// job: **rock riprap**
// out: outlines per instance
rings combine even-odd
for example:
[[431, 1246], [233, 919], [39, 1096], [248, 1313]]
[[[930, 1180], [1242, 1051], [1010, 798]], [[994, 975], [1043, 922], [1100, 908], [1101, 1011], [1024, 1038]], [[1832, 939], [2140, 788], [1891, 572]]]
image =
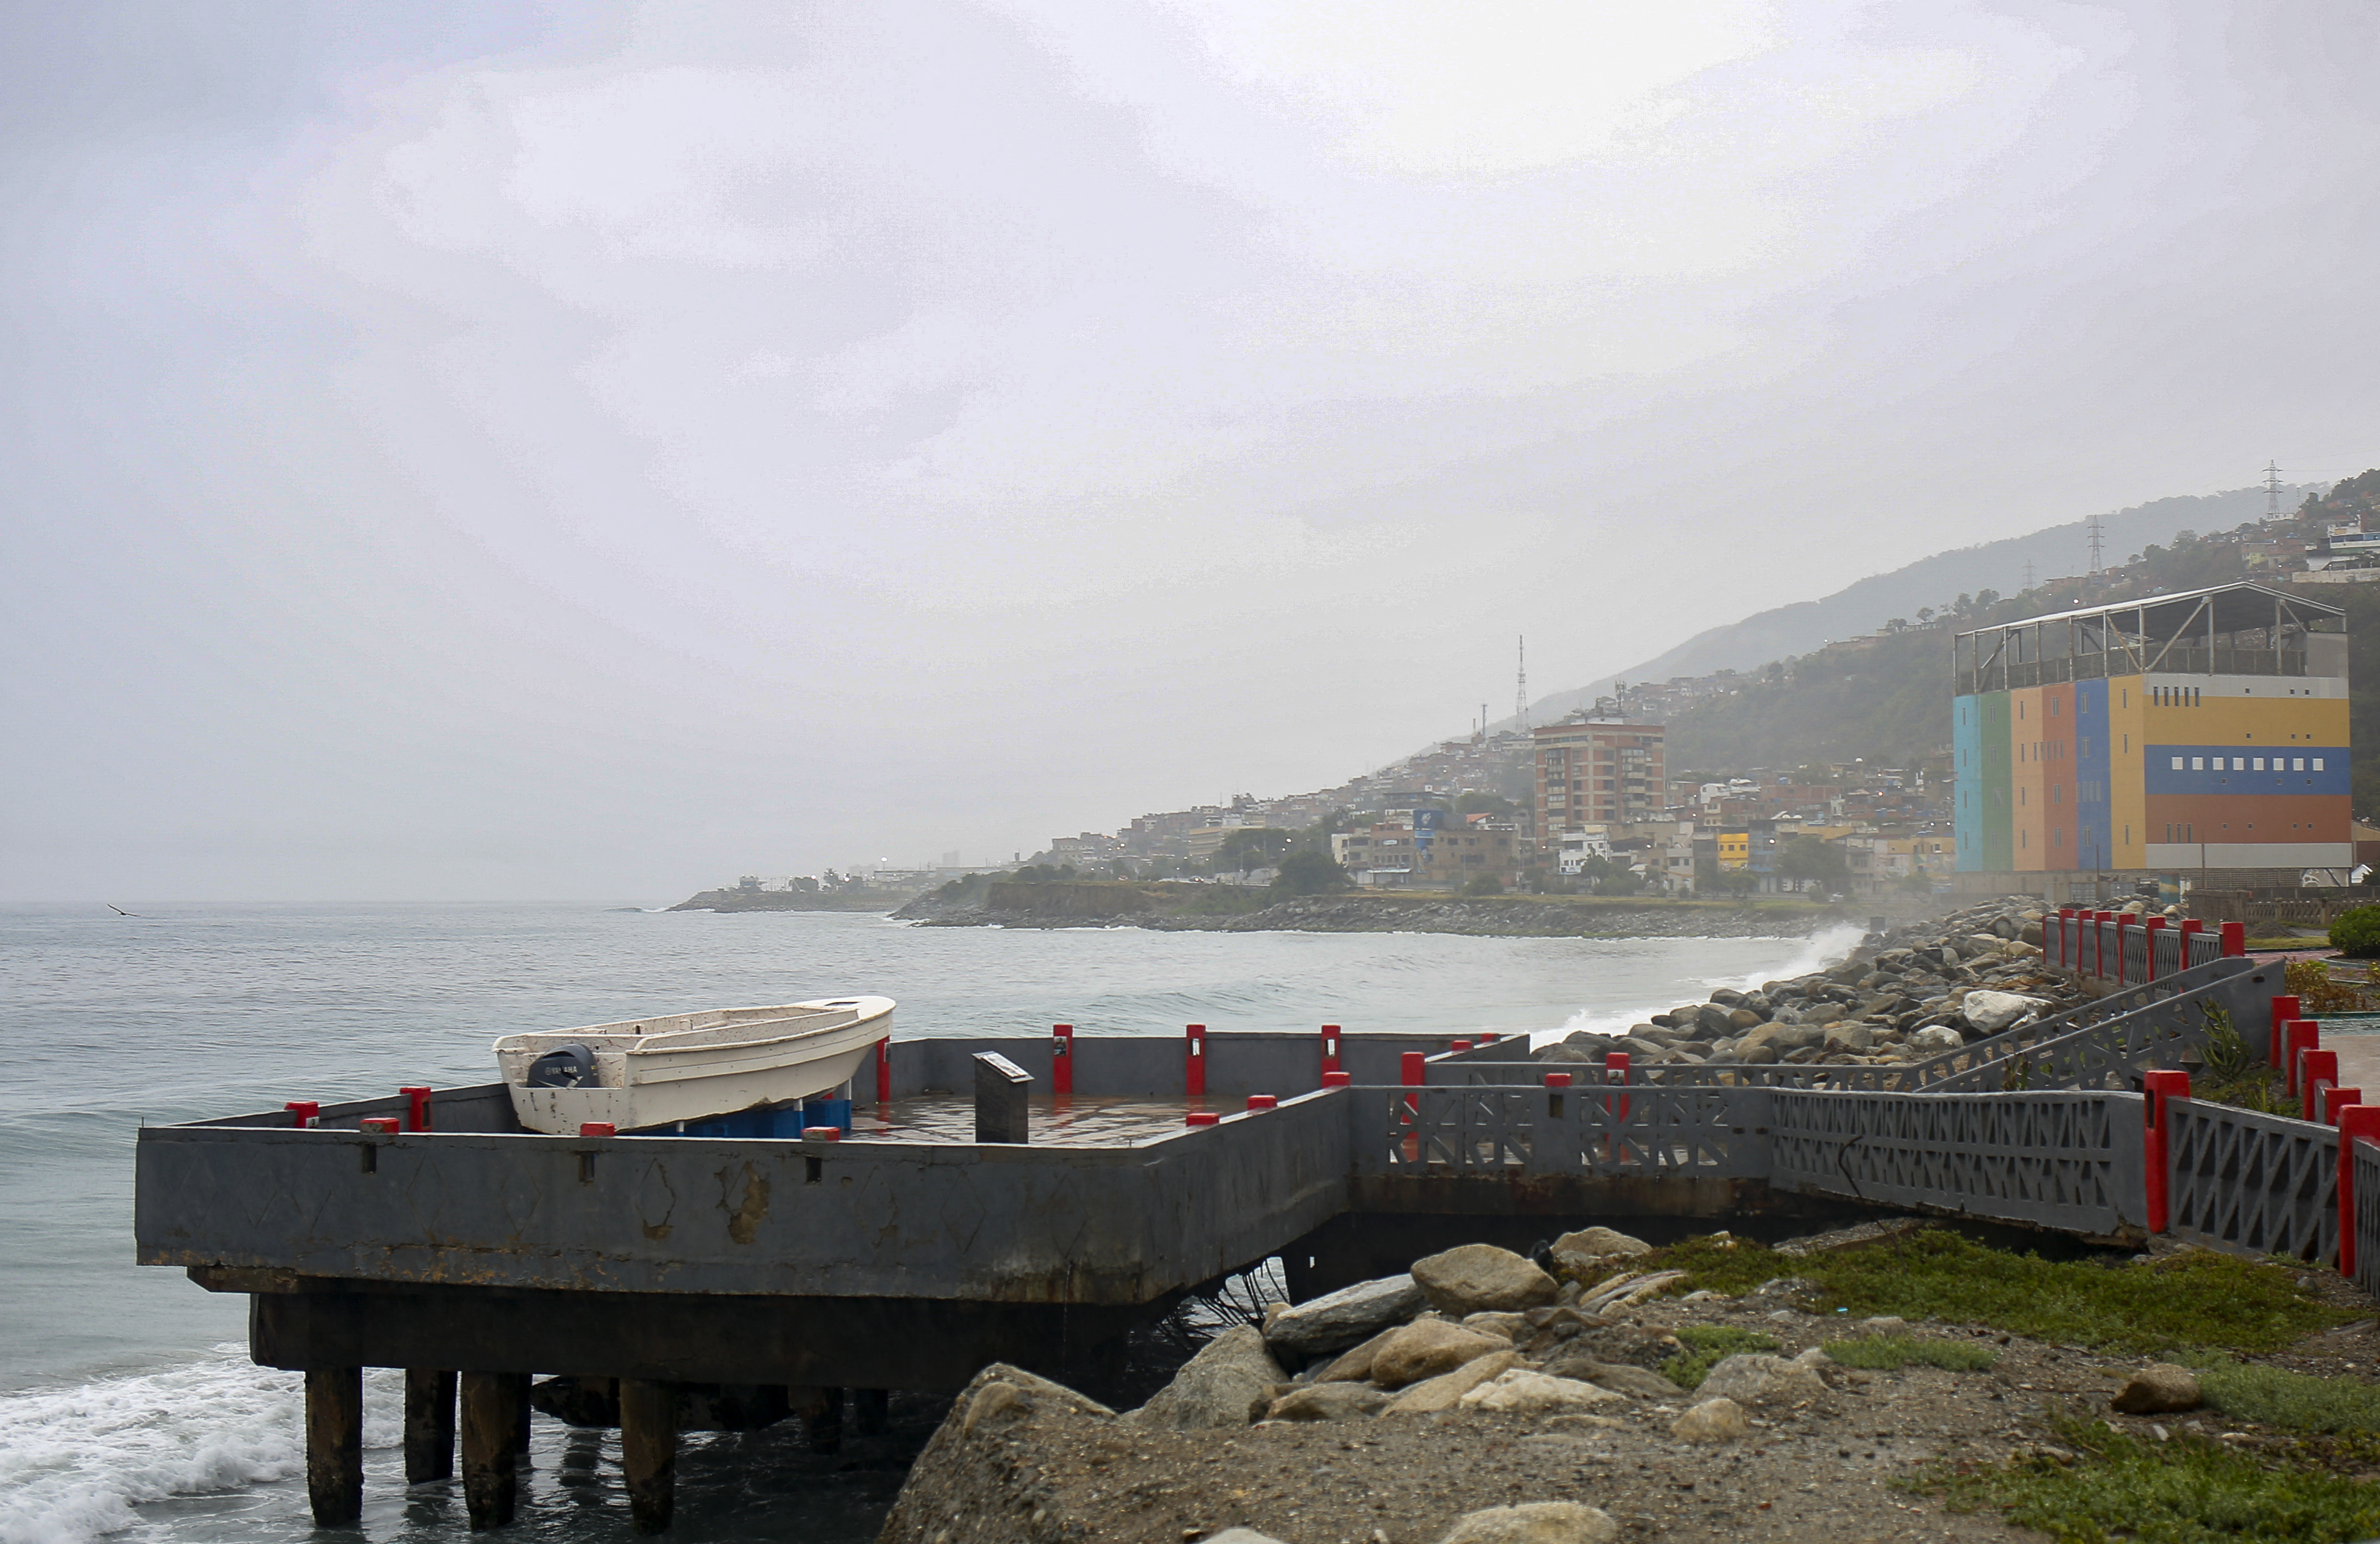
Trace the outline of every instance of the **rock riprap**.
[[1469, 1244], [1424, 1258], [1414, 1264], [1411, 1275], [1435, 1309], [1454, 1319], [1484, 1311], [1518, 1311], [1555, 1303], [1560, 1285], [1532, 1260], [1510, 1250], [1485, 1244]]
[[1278, 1352], [1305, 1356], [1340, 1351], [1375, 1336], [1384, 1329], [1411, 1320], [1428, 1305], [1421, 1288], [1410, 1273], [1360, 1283], [1283, 1310], [1264, 1331], [1266, 1342]]
[[1268, 1350], [1262, 1334], [1252, 1326], [1239, 1325], [1216, 1337], [1185, 1364], [1172, 1380], [1131, 1416], [1143, 1425], [1180, 1430], [1246, 1427], [1267, 1409], [1288, 1377]]

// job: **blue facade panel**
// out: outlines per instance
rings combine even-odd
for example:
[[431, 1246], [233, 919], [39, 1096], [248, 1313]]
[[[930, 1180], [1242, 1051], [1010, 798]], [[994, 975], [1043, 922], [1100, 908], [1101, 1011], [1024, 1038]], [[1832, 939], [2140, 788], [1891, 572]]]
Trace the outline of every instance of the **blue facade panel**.
[[1984, 781], [1981, 698], [1972, 695], [1953, 698], [1954, 849], [1958, 872], [1981, 872], [1985, 868], [1981, 801]]
[[2286, 755], [2259, 755], [2243, 752], [2238, 745], [2152, 745], [2145, 748], [2144, 774], [2146, 793], [2152, 796], [2277, 794], [2347, 796], [2351, 792], [2348, 751], [2343, 748], [2291, 747]]
[[2112, 867], [2108, 689], [2106, 679], [2077, 681], [2074, 691], [2077, 834], [2074, 861], [2079, 869], [2102, 870]]

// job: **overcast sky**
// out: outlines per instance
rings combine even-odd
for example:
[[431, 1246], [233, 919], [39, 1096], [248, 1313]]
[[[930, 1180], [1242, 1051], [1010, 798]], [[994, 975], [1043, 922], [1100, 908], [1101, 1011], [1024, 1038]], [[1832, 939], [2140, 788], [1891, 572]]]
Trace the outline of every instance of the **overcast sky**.
[[1516, 633], [1539, 694], [1626, 667], [1706, 626], [1935, 552], [2169, 493], [2348, 474], [2380, 460], [2374, 5], [1642, 5], [1141, 0], [511, 6], [129, 0], [0, 12], [0, 522], [1, 899], [676, 897], [742, 872], [1008, 855], [1154, 808], [1330, 784], [1512, 706]]

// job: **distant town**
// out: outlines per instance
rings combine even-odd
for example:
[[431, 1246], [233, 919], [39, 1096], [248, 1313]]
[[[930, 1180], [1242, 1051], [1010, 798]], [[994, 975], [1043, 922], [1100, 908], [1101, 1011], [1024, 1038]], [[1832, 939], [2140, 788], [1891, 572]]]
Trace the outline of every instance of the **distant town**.
[[[975, 874], [1014, 872], [1026, 879], [1185, 880], [1232, 885], [1304, 888], [1689, 896], [1825, 894], [1851, 898], [1949, 890], [1960, 867], [1956, 748], [1949, 725], [1954, 638], [1999, 636], [2047, 617], [2099, 615], [2096, 648], [2123, 650], [2126, 635], [2107, 615], [2141, 598], [2213, 593], [2228, 581], [2307, 597], [2312, 611], [2333, 613], [2345, 587], [2380, 582], [2380, 472], [2368, 472], [2309, 497], [2301, 509], [2103, 564], [2094, 543], [2084, 574], [2034, 582], [2018, 597], [1965, 593], [1805, 656], [1755, 669], [1617, 685], [1611, 694], [1551, 723], [1490, 726], [1484, 711], [1471, 731], [1335, 786], [1270, 798], [1242, 793], [1224, 802], [1140, 815], [1117, 830], [1062, 835], [1007, 864], [965, 867], [953, 852], [933, 866], [740, 881], [741, 891], [908, 894]], [[1795, 679], [1838, 677], [1886, 650], [1921, 660], [1942, 734], [1924, 753], [1782, 765], [1676, 766], [1671, 730], [1747, 695], [1784, 689]], [[2096, 883], [2114, 868], [2174, 867], [2177, 833], [2153, 841], [2143, 814], [2139, 834], [2104, 831], [2101, 857], [2075, 857], [2091, 827], [2045, 826], [2045, 845], [2069, 857], [2036, 856], [2020, 828], [2010, 854], [1966, 869], [2074, 869]], [[2380, 832], [2347, 820], [2342, 778], [2337, 837], [2340, 867], [2380, 844]], [[2281, 648], [2302, 631], [2294, 624], [2270, 633], [2276, 663], [2238, 669], [2304, 672], [2303, 654]], [[1970, 805], [2007, 778], [1970, 772]], [[1985, 816], [1969, 809], [1970, 848], [1987, 846]], [[2347, 758], [2344, 720], [2321, 735]], [[2126, 666], [2069, 668], [2064, 680]]]

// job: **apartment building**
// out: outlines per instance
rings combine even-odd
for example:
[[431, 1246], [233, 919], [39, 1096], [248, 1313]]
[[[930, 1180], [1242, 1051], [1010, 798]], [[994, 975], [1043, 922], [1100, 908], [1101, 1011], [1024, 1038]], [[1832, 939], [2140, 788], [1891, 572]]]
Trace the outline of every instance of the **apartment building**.
[[1665, 727], [1657, 723], [1572, 719], [1534, 731], [1536, 767], [1535, 813], [1539, 842], [1548, 853], [1558, 848], [1560, 833], [1587, 825], [1641, 821], [1657, 818], [1668, 800], [1664, 758]]

